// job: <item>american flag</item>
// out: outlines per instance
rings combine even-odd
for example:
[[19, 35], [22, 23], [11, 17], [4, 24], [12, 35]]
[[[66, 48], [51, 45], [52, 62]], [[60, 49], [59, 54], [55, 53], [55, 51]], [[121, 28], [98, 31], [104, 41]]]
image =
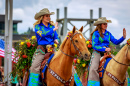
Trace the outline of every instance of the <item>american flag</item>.
[[[5, 42], [1, 39], [0, 40], [0, 57], [4, 57], [5, 55], [5, 49], [4, 51], [5, 47], [4, 44], [5, 46]], [[12, 50], [12, 62], [15, 57], [14, 55], [16, 51], [13, 47]], [[9, 50], [9, 49], [8, 48], [8, 50]]]

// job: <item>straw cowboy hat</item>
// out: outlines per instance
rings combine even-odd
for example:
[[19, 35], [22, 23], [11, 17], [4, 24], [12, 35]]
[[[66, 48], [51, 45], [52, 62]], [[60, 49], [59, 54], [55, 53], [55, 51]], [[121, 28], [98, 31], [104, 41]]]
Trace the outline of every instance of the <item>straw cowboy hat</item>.
[[41, 12], [36, 13], [34, 18], [35, 18], [37, 21], [39, 17], [46, 14], [52, 15], [56, 13], [52, 12], [48, 12], [50, 11], [46, 8], [43, 9], [39, 11]]
[[95, 20], [94, 26], [97, 26], [98, 24], [107, 23], [112, 23], [112, 21], [111, 20], [107, 20], [106, 17], [100, 17], [96, 22]]

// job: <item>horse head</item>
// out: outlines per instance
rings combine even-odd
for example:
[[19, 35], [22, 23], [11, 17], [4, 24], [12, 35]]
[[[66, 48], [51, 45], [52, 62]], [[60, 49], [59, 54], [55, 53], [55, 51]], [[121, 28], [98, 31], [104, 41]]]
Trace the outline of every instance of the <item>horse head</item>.
[[[64, 46], [64, 43], [68, 45], [70, 52], [70, 53], [72, 56], [76, 55], [83, 59], [84, 60], [89, 60], [90, 58], [90, 53], [87, 47], [85, 42], [86, 40], [83, 36], [82, 32], [83, 30], [83, 26], [78, 30], [76, 30], [75, 26], [74, 26], [72, 31], [68, 32], [68, 34], [65, 41], [69, 41], [68, 42], [64, 42], [63, 44]], [[61, 47], [62, 49], [62, 46]]]

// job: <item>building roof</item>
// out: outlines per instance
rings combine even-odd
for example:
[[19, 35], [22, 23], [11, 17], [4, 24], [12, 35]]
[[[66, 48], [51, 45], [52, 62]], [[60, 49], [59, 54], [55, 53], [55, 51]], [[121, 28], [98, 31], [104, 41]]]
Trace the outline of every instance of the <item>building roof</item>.
[[[18, 42], [20, 40], [25, 40], [25, 38], [29, 38], [29, 39], [33, 36], [35, 36], [35, 32], [33, 31], [31, 31], [30, 34], [13, 34], [13, 40], [11, 41], [16, 42]], [[0, 39], [4, 39], [4, 34], [0, 34]]]
[[[0, 22], [5, 22], [5, 15], [1, 14], [0, 15]], [[21, 20], [13, 20], [13, 23], [21, 23], [23, 21]]]

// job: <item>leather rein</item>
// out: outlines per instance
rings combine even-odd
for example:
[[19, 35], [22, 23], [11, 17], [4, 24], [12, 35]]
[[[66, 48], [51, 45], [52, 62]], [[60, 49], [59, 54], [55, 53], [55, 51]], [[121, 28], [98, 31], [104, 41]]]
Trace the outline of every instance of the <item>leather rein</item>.
[[[119, 62], [112, 57], [113, 60], [119, 64], [127, 66], [130, 66], [129, 64], [126, 64]], [[128, 49], [127, 48], [127, 52], [126, 55], [128, 53]], [[129, 46], [129, 45], [128, 44], [128, 46]]]

